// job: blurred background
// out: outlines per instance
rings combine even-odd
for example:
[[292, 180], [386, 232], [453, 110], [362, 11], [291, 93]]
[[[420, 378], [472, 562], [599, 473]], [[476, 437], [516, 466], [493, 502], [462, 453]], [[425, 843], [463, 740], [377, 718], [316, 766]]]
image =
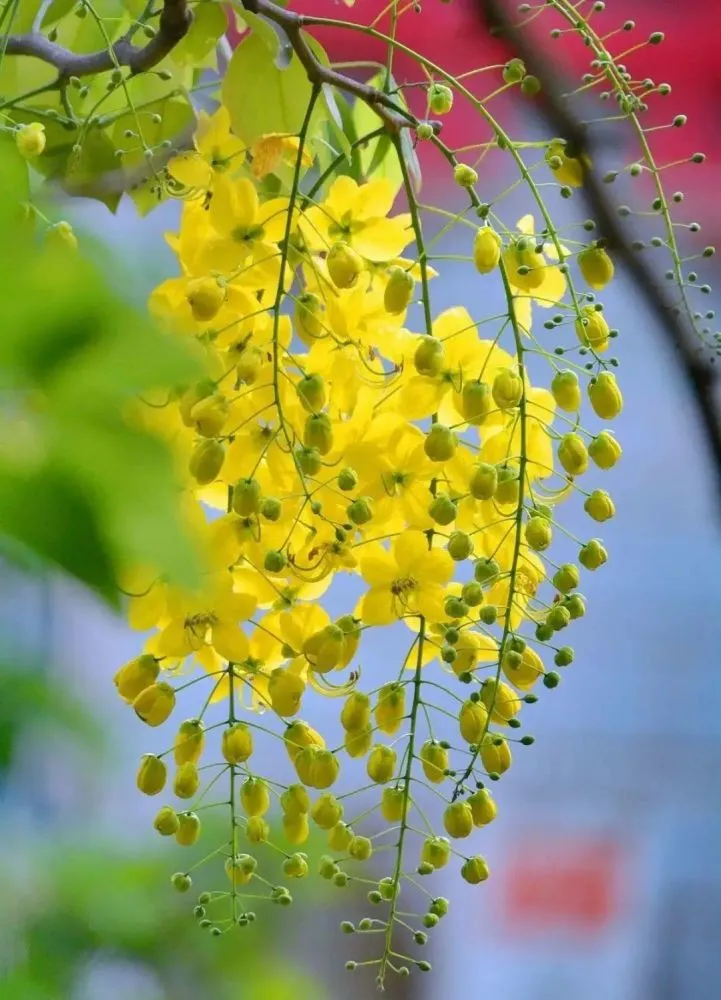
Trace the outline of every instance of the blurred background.
[[[609, 320], [621, 330], [617, 348], [627, 408], [616, 424], [624, 458], [606, 483], [616, 501], [617, 517], [602, 528], [610, 565], [585, 583], [589, 612], [572, 637], [577, 655], [561, 686], [528, 711], [537, 746], [517, 756], [511, 775], [495, 789], [500, 817], [476, 838], [493, 871], [489, 883], [474, 891], [451, 872], [434, 876], [436, 891], [452, 898], [451, 911], [430, 940], [434, 974], [388, 985], [388, 996], [443, 999], [490, 994], [497, 1000], [709, 1000], [718, 995], [716, 959], [721, 942], [721, 782], [721, 680], [717, 651], [721, 642], [721, 506], [692, 403], [655, 326], [623, 277], [603, 294]], [[0, 572], [0, 890], [5, 907], [0, 929], [0, 983], [2, 1000], [196, 1000], [368, 997], [373, 981], [344, 973], [345, 950], [337, 921], [353, 917], [357, 900], [309, 887], [311, 913], [266, 907], [254, 927], [216, 942], [196, 929], [187, 900], [171, 891], [167, 874], [183, 865], [149, 827], [156, 806], [135, 791], [134, 773], [145, 733], [116, 697], [111, 678], [119, 664], [137, 654], [143, 640], [80, 589], [28, 569]], [[682, 217], [704, 223], [703, 245], [716, 242], [721, 226], [718, 67], [711, 23], [721, 18], [716, 0], [626, 0], [611, 18], [636, 17], [641, 32], [663, 29], [669, 46], [637, 52], [634, 72], [674, 83], [667, 115], [688, 114], [689, 128], [661, 134], [664, 161], [679, 159], [700, 148], [710, 159], [692, 178], [680, 167], [677, 187], [687, 190]], [[177, 225], [178, 205], [170, 202], [142, 221], [124, 201], [115, 217], [90, 202], [69, 207], [74, 219], [116, 245], [125, 256], [142, 241], [154, 247], [152, 256], [134, 262], [132, 297], [140, 301], [176, 264], [158, 236]], [[458, 73], [482, 62], [491, 52], [469, 1], [435, 13], [430, 3], [401, 36], [425, 52], [431, 38], [435, 60]], [[459, 303], [478, 313], [477, 290], [461, 266], [447, 267], [434, 286], [434, 311]], [[364, 670], [373, 671], [378, 653], [403, 655], [405, 637], [369, 634], [363, 649]], [[428, 160], [423, 200], [454, 207], [449, 182]], [[607, 151], [609, 169], [631, 161], [634, 153], [622, 134]], [[567, 526], [581, 537], [589, 533], [580, 504], [563, 511]], [[349, 41], [337, 35], [322, 38], [333, 59], [348, 59]], [[578, 54], [561, 48], [560, 72], [579, 77]], [[367, 21], [381, 6], [360, 0], [348, 16]], [[353, 37], [353, 59], [378, 58], [377, 50]], [[442, 253], [466, 252], [452, 235], [436, 247]], [[527, 208], [511, 199], [503, 207], [510, 222]], [[532, 111], [518, 110], [518, 127], [533, 128]], [[721, 275], [710, 266], [705, 277], [718, 285]], [[443, 13], [443, 38], [433, 27]], [[336, 713], [332, 702], [318, 712]]]

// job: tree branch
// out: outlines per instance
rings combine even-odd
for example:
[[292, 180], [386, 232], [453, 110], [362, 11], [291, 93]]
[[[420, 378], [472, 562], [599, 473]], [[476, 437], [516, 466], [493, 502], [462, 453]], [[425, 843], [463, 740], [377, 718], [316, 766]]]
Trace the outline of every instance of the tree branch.
[[[719, 491], [721, 495], [721, 418], [716, 398], [717, 372], [704, 356], [695, 329], [682, 319], [680, 309], [670, 301], [638, 254], [633, 249], [602, 183], [593, 169], [584, 172], [582, 190], [604, 240], [628, 269], [635, 286], [659, 321], [659, 328], [680, 364], [682, 372], [695, 400], [713, 463]], [[539, 103], [539, 113], [544, 116], [555, 135], [566, 140], [575, 157], [587, 152], [591, 155], [589, 132], [569, 111], [554, 83], [555, 74], [536, 46], [531, 46], [520, 29], [510, 21], [503, 0], [479, 0], [479, 10], [488, 31], [507, 37], [529, 72], [541, 81], [544, 101]]]
[[151, 69], [170, 53], [188, 32], [192, 19], [187, 0], [165, 0], [160, 16], [157, 33], [144, 47], [133, 46], [129, 34], [118, 40], [112, 47], [86, 54], [77, 54], [51, 41], [40, 32], [32, 32], [27, 34], [0, 36], [0, 49], [9, 55], [20, 55], [34, 57], [58, 69], [58, 86], [71, 77], [82, 77], [110, 71], [120, 66], [130, 68], [131, 76]]

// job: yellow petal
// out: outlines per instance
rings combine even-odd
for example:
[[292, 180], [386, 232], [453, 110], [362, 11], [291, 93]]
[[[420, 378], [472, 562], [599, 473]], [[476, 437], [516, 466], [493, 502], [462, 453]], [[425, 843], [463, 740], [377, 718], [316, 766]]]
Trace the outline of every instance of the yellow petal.
[[389, 624], [397, 620], [399, 616], [396, 609], [397, 604], [391, 591], [384, 587], [373, 587], [362, 598], [360, 604], [360, 616], [367, 625], [384, 625]]
[[213, 178], [213, 172], [211, 166], [197, 151], [191, 150], [177, 155], [171, 158], [167, 165], [167, 170], [175, 180], [186, 187], [206, 189], [210, 186]]
[[242, 662], [247, 659], [249, 647], [247, 638], [239, 626], [220, 622], [212, 627], [211, 644], [218, 654], [229, 661]]

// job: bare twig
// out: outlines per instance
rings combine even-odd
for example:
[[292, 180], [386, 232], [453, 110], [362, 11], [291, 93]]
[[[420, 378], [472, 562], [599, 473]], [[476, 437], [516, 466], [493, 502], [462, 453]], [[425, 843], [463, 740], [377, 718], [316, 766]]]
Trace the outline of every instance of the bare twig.
[[[720, 493], [721, 489], [721, 418], [716, 397], [717, 373], [705, 356], [695, 333], [655, 280], [652, 273], [633, 249], [602, 183], [593, 169], [584, 172], [582, 190], [603, 238], [608, 246], [625, 265], [637, 289], [659, 321], [659, 327], [680, 364], [682, 373], [694, 397], [713, 463]], [[479, 0], [479, 10], [487, 28], [495, 35], [507, 37], [529, 72], [541, 81], [544, 100], [539, 103], [539, 110], [557, 136], [566, 141], [574, 156], [592, 152], [589, 133], [570, 111], [554, 82], [555, 74], [536, 46], [530, 45], [521, 29], [512, 23], [502, 0]]]
[[59, 75], [55, 86], [61, 86], [71, 77], [83, 77], [113, 70], [118, 67], [127, 67], [133, 75], [152, 69], [187, 35], [192, 19], [187, 0], [165, 0], [158, 24], [157, 34], [142, 47], [133, 45], [128, 34], [120, 39], [111, 47], [91, 53], [75, 53], [53, 42], [39, 32], [31, 32], [27, 34], [0, 36], [0, 48], [8, 55], [19, 55], [35, 57], [57, 69]]

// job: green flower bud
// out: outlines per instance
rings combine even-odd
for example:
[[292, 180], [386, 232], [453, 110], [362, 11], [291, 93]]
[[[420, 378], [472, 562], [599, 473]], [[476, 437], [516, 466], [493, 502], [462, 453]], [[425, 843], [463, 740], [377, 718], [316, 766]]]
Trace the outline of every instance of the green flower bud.
[[473, 820], [475, 826], [479, 827], [487, 825], [495, 819], [497, 814], [497, 806], [493, 798], [487, 789], [483, 788], [475, 791], [467, 800], [472, 812]]
[[407, 806], [405, 792], [399, 788], [390, 788], [388, 787], [383, 789], [381, 800], [380, 810], [383, 817], [386, 821], [391, 823], [400, 822], [403, 818]]
[[317, 448], [313, 447], [309, 448], [304, 446], [295, 450], [295, 454], [296, 462], [302, 474], [309, 476], [314, 476], [318, 474], [322, 468], [322, 460], [321, 455]]
[[216, 438], [221, 432], [227, 420], [229, 409], [227, 401], [221, 393], [214, 393], [196, 402], [190, 412], [192, 423], [199, 435], [208, 438]]
[[587, 469], [589, 460], [588, 451], [582, 437], [578, 433], [570, 432], [562, 436], [558, 449], [558, 458], [563, 468], [569, 475], [576, 476], [583, 474]]
[[474, 564], [474, 575], [476, 582], [484, 586], [489, 586], [495, 582], [498, 578], [500, 573], [500, 567], [495, 558], [483, 556], [477, 559]]
[[346, 513], [350, 522], [357, 526], [361, 526], [369, 522], [373, 518], [372, 502], [369, 497], [359, 497], [350, 504], [346, 509]]
[[474, 264], [479, 273], [487, 274], [493, 271], [498, 265], [500, 261], [502, 242], [500, 235], [489, 225], [478, 229], [474, 238], [473, 253]]
[[171, 836], [175, 834], [179, 828], [179, 822], [178, 817], [174, 809], [170, 806], [162, 806], [156, 815], [153, 824], [155, 830], [163, 836]]
[[473, 885], [478, 884], [486, 880], [489, 876], [489, 868], [484, 858], [480, 856], [475, 856], [466, 860], [462, 867], [461, 874], [465, 881]]
[[437, 926], [439, 919], [434, 913], [428, 913], [423, 916], [422, 922], [424, 927], [431, 929]]
[[328, 830], [332, 829], [342, 818], [343, 814], [343, 806], [333, 794], [329, 793], [323, 793], [312, 807], [310, 815], [313, 820], [321, 829]]
[[321, 877], [328, 880], [333, 879], [334, 875], [340, 871], [338, 867], [331, 857], [325, 855], [320, 858], [318, 870]]
[[520, 83], [526, 74], [524, 62], [518, 58], [513, 58], [506, 63], [503, 69], [502, 74], [504, 81], [509, 84]]
[[429, 908], [429, 912], [440, 918], [444, 917], [448, 913], [449, 907], [449, 901], [444, 897], [437, 897], [431, 901]]
[[486, 500], [491, 498], [495, 495], [498, 484], [498, 471], [496, 466], [486, 463], [479, 463], [475, 468], [471, 476], [469, 484], [469, 490], [472, 496], [478, 500]]
[[423, 844], [421, 852], [421, 860], [431, 865], [436, 869], [441, 869], [447, 864], [451, 854], [450, 844], [448, 838], [437, 836], [426, 839]]
[[525, 527], [525, 537], [529, 546], [536, 551], [543, 552], [550, 546], [553, 534], [551, 524], [543, 517], [534, 516], [530, 518]]
[[476, 170], [467, 164], [459, 163], [454, 168], [454, 179], [458, 185], [464, 188], [472, 188], [478, 183], [478, 174]]
[[332, 246], [327, 255], [326, 262], [331, 279], [336, 286], [341, 289], [347, 289], [353, 287], [363, 269], [363, 262], [359, 255], [346, 243], [341, 241]]
[[242, 853], [227, 858], [224, 864], [225, 872], [234, 887], [246, 885], [250, 882], [257, 868], [257, 860], [249, 854]]
[[614, 436], [608, 431], [603, 431], [591, 441], [588, 448], [589, 454], [593, 462], [600, 468], [605, 470], [614, 467], [622, 453], [621, 447]]
[[192, 885], [192, 880], [190, 876], [184, 873], [177, 872], [171, 876], [171, 883], [176, 890], [177, 891], [183, 893], [188, 891]]
[[329, 847], [333, 850], [340, 853], [347, 851], [350, 844], [354, 836], [352, 828], [343, 822], [339, 822], [329, 833], [328, 840]]
[[585, 602], [582, 596], [577, 594], [572, 594], [565, 598], [563, 604], [568, 610], [573, 621], [584, 616], [586, 611], [586, 607]]
[[296, 853], [285, 859], [282, 868], [285, 875], [291, 878], [300, 878], [304, 877], [308, 874], [309, 868], [305, 855], [300, 853]]
[[320, 375], [315, 373], [313, 374], [306, 374], [296, 385], [296, 391], [303, 407], [311, 413], [316, 413], [322, 410], [327, 401], [327, 397], [324, 378]]
[[493, 398], [491, 388], [487, 383], [480, 380], [465, 382], [461, 395], [460, 409], [466, 421], [474, 426], [481, 426], [494, 407]]
[[261, 493], [260, 485], [256, 479], [252, 478], [246, 478], [238, 481], [233, 488], [232, 493], [232, 508], [235, 513], [242, 517], [247, 517], [257, 513], [259, 509]]
[[419, 342], [414, 354], [414, 366], [418, 374], [431, 377], [438, 375], [442, 370], [445, 360], [445, 349], [443, 343], [435, 337], [424, 335], [419, 337]]
[[425, 453], [429, 459], [435, 462], [444, 462], [452, 458], [457, 448], [457, 438], [454, 432], [444, 425], [436, 423], [432, 426], [425, 439], [424, 446]]
[[420, 122], [416, 128], [416, 136], [421, 142], [432, 138], [434, 134], [433, 126], [428, 122]]
[[428, 511], [429, 515], [435, 523], [444, 526], [451, 524], [455, 519], [457, 515], [457, 508], [455, 503], [446, 493], [440, 493], [434, 497], [429, 506]]
[[350, 878], [346, 872], [342, 871], [339, 871], [334, 874], [333, 878], [333, 882], [334, 886], [343, 888], [347, 886], [350, 880]]
[[578, 568], [573, 564], [566, 563], [559, 566], [552, 579], [553, 585], [560, 593], [565, 594], [579, 586], [580, 580], [580, 576]]
[[518, 466], [514, 462], [507, 461], [498, 464], [497, 468], [498, 476], [498, 484], [495, 495], [499, 504], [504, 505], [517, 505], [519, 500], [520, 480], [520, 471]]
[[178, 813], [178, 829], [175, 834], [175, 840], [181, 846], [193, 846], [199, 838], [201, 831], [201, 822], [197, 814], [189, 811]]
[[461, 595], [463, 601], [470, 607], [477, 607], [483, 602], [483, 594], [481, 585], [474, 580], [463, 584]]
[[581, 251], [578, 256], [578, 265], [584, 279], [590, 287], [596, 291], [602, 290], [612, 279], [614, 275], [614, 265], [606, 250], [598, 246], [593, 246]]
[[136, 778], [137, 787], [142, 793], [150, 796], [158, 794], [163, 790], [167, 777], [167, 768], [163, 761], [155, 755], [147, 754], [142, 757]]
[[450, 596], [445, 600], [444, 609], [446, 614], [450, 617], [456, 619], [464, 618], [468, 613], [469, 609], [463, 600], [457, 597]]
[[304, 445], [308, 448], [317, 450], [321, 456], [325, 456], [333, 448], [333, 432], [331, 420], [326, 413], [317, 413], [308, 415], [305, 424], [303, 437]]
[[378, 888], [383, 899], [387, 901], [390, 901], [396, 898], [400, 893], [402, 886], [391, 877], [385, 877], [380, 880]]
[[274, 497], [266, 497], [261, 500], [259, 510], [262, 517], [271, 522], [278, 522], [282, 513], [282, 504], [280, 500]]
[[348, 853], [354, 860], [363, 861], [367, 860], [372, 856], [373, 850], [372, 842], [369, 838], [362, 836], [354, 836], [351, 841], [348, 847]]
[[493, 399], [500, 410], [506, 410], [517, 406], [523, 397], [523, 381], [519, 374], [507, 368], [499, 370], [494, 379], [492, 390]]
[[546, 617], [546, 623], [554, 632], [559, 631], [568, 626], [571, 620], [569, 611], [561, 604], [555, 604], [549, 611]]
[[280, 574], [286, 568], [287, 562], [286, 556], [283, 552], [274, 550], [269, 550], [264, 557], [264, 567], [265, 571], [271, 574]]
[[189, 473], [195, 479], [199, 486], [209, 485], [217, 479], [224, 463], [226, 451], [222, 442], [214, 439], [204, 439], [197, 443], [193, 450], [189, 462]]
[[610, 495], [605, 490], [595, 490], [589, 495], [584, 504], [584, 509], [596, 522], [603, 522], [611, 518], [615, 515], [615, 505]]
[[607, 560], [607, 552], [599, 539], [592, 539], [582, 547], [579, 553], [579, 561], [585, 568], [593, 571], [601, 567]]
[[556, 373], [551, 383], [551, 391], [557, 405], [563, 410], [569, 412], [577, 412], [580, 408], [582, 400], [578, 376], [572, 370], [563, 370]]
[[203, 277], [191, 280], [187, 285], [186, 298], [194, 319], [198, 322], [205, 323], [215, 318], [226, 300], [227, 290], [226, 285], [211, 277]]
[[439, 83], [434, 83], [428, 89], [428, 102], [430, 110], [437, 115], [443, 115], [447, 113], [451, 110], [453, 103], [453, 93], [449, 87]]
[[484, 624], [488, 626], [495, 624], [498, 615], [496, 606], [490, 605], [486, 605], [480, 609], [479, 616], [479, 620]]
[[471, 538], [467, 533], [458, 530], [451, 533], [448, 543], [448, 551], [454, 561], [460, 562], [470, 557], [473, 551], [473, 542]]
[[300, 296], [295, 305], [294, 316], [296, 331], [306, 346], [311, 346], [313, 341], [326, 335], [323, 320], [324, 306], [320, 298], [313, 293], [308, 292]]
[[266, 820], [261, 816], [250, 816], [247, 823], [246, 830], [246, 834], [250, 842], [255, 844], [267, 842], [270, 832], [270, 827]]
[[606, 351], [610, 344], [609, 335], [610, 331], [607, 323], [602, 313], [595, 310], [591, 304], [580, 309], [581, 318], [576, 320], [575, 327], [577, 338], [583, 346], [593, 348], [598, 354]]
[[176, 697], [172, 686], [164, 682], [158, 682], [143, 689], [136, 697], [132, 703], [137, 716], [149, 726], [156, 727], [160, 725], [168, 719], [174, 709]]
[[574, 656], [574, 652], [572, 648], [568, 646], [564, 646], [557, 650], [554, 659], [555, 666], [564, 667], [569, 665], [573, 662]]
[[395, 266], [390, 269], [389, 278], [384, 293], [384, 309], [392, 315], [398, 315], [403, 313], [411, 303], [415, 288], [415, 281], [410, 272], [401, 267]]
[[346, 467], [339, 472], [337, 481], [339, 489], [346, 492], [355, 489], [358, 484], [358, 475], [352, 468]]
[[623, 398], [615, 377], [611, 372], [604, 371], [590, 381], [588, 389], [589, 400], [596, 415], [605, 420], [615, 419], [623, 410]]

